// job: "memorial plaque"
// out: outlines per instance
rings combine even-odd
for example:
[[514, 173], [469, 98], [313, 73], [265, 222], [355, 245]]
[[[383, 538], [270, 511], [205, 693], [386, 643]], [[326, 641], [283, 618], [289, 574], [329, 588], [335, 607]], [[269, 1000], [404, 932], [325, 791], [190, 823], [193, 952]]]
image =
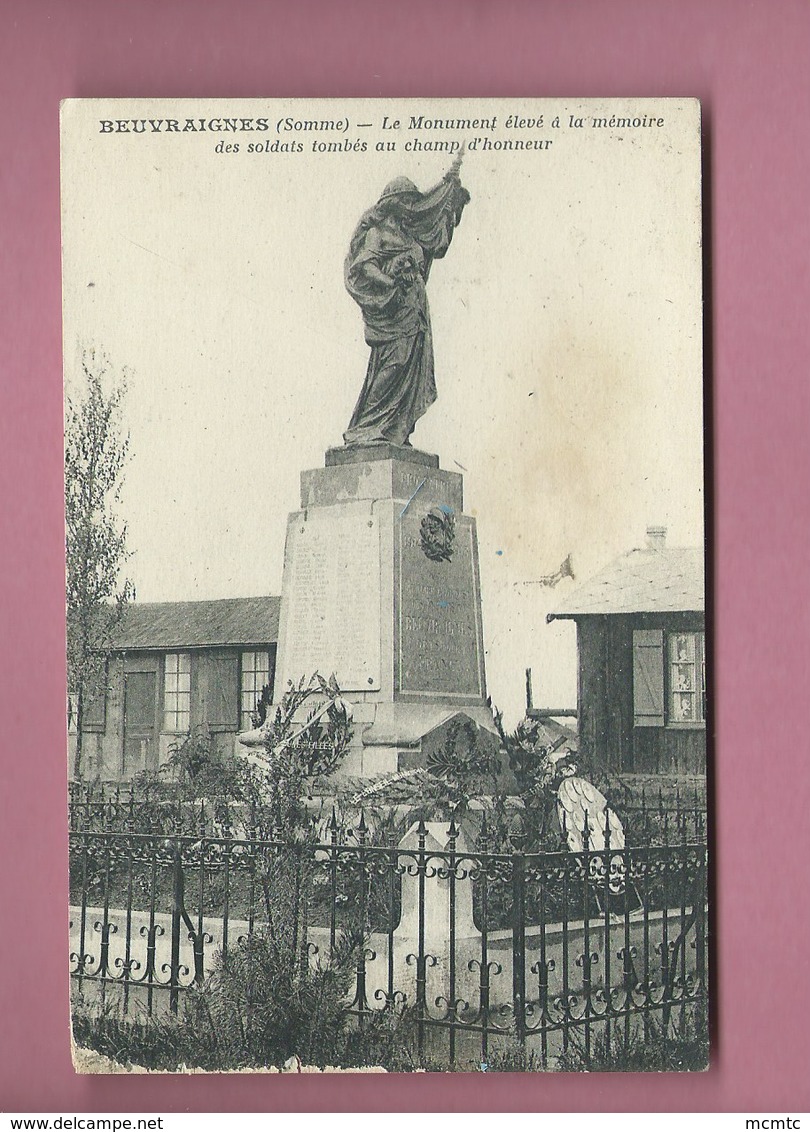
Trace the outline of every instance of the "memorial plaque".
[[325, 678], [334, 673], [342, 691], [374, 691], [380, 688], [380, 563], [379, 524], [367, 503], [304, 512], [291, 517], [288, 533], [288, 577], [285, 571], [285, 605], [286, 615], [283, 686], [289, 678], [296, 682], [318, 670]]
[[[444, 557], [430, 557], [431, 546], [425, 541], [425, 518], [433, 513], [412, 506], [401, 516], [398, 561], [398, 621], [397, 678], [398, 693], [404, 696], [448, 698], [452, 700], [481, 702], [484, 696], [482, 646], [475, 527], [472, 518], [450, 514], [452, 535]], [[440, 542], [436, 554], [442, 553]]]

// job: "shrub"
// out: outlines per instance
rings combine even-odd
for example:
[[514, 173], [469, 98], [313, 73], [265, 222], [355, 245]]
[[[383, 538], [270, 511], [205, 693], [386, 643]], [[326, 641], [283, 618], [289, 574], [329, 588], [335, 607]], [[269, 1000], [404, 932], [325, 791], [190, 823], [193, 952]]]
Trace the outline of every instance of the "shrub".
[[225, 957], [220, 956], [211, 975], [202, 988], [185, 992], [181, 1017], [123, 1017], [115, 1006], [89, 1008], [77, 1001], [73, 1017], [74, 1040], [122, 1063], [139, 1064], [151, 1069], [174, 1070], [184, 1065], [214, 1071], [251, 1067], [280, 1066], [296, 1055], [303, 1064], [322, 1066], [342, 1063], [349, 1020], [348, 998], [356, 948], [350, 938], [342, 939], [330, 963], [311, 966], [304, 950], [291, 950], [290, 941], [259, 932], [239, 942]]
[[219, 961], [203, 988], [190, 996], [186, 1009], [186, 1019], [216, 1056], [218, 1066], [233, 1068], [246, 1065], [280, 1065], [295, 1055], [305, 1064], [321, 1066], [336, 1063], [344, 1043], [344, 1033], [349, 1022], [348, 995], [352, 977], [356, 944], [344, 937], [329, 963], [311, 966], [305, 948], [297, 949], [294, 940], [259, 932], [243, 940]]
[[557, 1059], [556, 1069], [563, 1071], [622, 1072], [664, 1071], [673, 1072], [707, 1070], [709, 1061], [709, 1035], [707, 1014], [704, 1005], [698, 1004], [668, 1026], [651, 1016], [647, 1020], [646, 1031], [636, 1017], [628, 1033], [620, 1021], [615, 1021], [607, 1033], [604, 1029], [594, 1039], [589, 1058], [586, 1054], [581, 1034], [573, 1033], [570, 1048]]

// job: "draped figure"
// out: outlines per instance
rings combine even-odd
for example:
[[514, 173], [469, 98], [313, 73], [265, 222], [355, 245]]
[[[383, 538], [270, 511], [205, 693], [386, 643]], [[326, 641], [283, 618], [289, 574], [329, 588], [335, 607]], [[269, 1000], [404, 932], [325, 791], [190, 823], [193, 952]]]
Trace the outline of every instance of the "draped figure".
[[436, 398], [432, 338], [426, 286], [433, 260], [445, 256], [469, 196], [459, 179], [460, 156], [439, 184], [423, 194], [407, 177], [398, 177], [387, 185], [377, 203], [364, 213], [353, 234], [345, 265], [345, 285], [362, 310], [366, 343], [371, 347], [365, 381], [343, 441], [348, 446], [388, 443], [407, 446], [416, 422]]

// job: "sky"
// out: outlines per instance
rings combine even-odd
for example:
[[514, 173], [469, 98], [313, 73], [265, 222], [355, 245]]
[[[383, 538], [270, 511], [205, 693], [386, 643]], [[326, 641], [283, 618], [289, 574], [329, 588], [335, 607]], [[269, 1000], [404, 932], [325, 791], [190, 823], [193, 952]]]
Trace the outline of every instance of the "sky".
[[[132, 446], [119, 511], [127, 521], [138, 600], [154, 601], [279, 594], [287, 514], [298, 509], [300, 472], [323, 465], [324, 449], [340, 443], [364, 377], [368, 354], [359, 311], [343, 287], [343, 262], [355, 223], [393, 177], [406, 174], [424, 190], [440, 179], [453, 157], [448, 151], [414, 150], [413, 142], [468, 142], [461, 178], [472, 196], [446, 258], [434, 264], [429, 282], [438, 400], [418, 424], [412, 442], [464, 476], [465, 510], [477, 519], [488, 691], [513, 723], [523, 711], [525, 667], [532, 667], [536, 704], [576, 705], [576, 634], [571, 622], [546, 623], [546, 614], [615, 556], [643, 544], [647, 525], [665, 525], [670, 545], [699, 545], [703, 538], [703, 470], [699, 110], [689, 99], [577, 103], [570, 100], [327, 102], [70, 101], [63, 108], [63, 230], [65, 379], [68, 393], [79, 390], [83, 349], [103, 350], [127, 381], [124, 415]], [[165, 121], [205, 120], [206, 130], [138, 133], [102, 127], [100, 122]], [[216, 133], [207, 124], [222, 117], [267, 118], [268, 130]], [[410, 118], [488, 120], [482, 127], [409, 129]], [[538, 583], [570, 554], [576, 576], [551, 589]], [[593, 126], [594, 117], [662, 120], [662, 125]], [[545, 149], [493, 148], [515, 140], [551, 142]], [[295, 122], [337, 122], [336, 130], [295, 129]], [[510, 114], [543, 125], [506, 126]]]

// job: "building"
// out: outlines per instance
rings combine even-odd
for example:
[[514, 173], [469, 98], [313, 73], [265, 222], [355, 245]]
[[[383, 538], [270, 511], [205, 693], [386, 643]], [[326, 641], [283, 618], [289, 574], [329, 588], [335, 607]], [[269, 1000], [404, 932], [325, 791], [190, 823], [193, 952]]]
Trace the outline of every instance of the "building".
[[[106, 692], [84, 710], [81, 776], [109, 781], [128, 781], [144, 770], [155, 771], [169, 758], [170, 748], [192, 729], [203, 726], [232, 746], [239, 731], [251, 727], [251, 716], [265, 685], [272, 690], [275, 668], [280, 599], [272, 596], [204, 601], [131, 604], [117, 632], [107, 674]], [[72, 772], [76, 732], [70, 735], [70, 767]]]
[[647, 530], [647, 545], [620, 557], [571, 594], [564, 606], [548, 615], [548, 619], [570, 619], [576, 622], [578, 646], [578, 710], [580, 750], [594, 766], [626, 775], [704, 775], [706, 764], [706, 659], [703, 549], [666, 547], [666, 528], [652, 527]]

